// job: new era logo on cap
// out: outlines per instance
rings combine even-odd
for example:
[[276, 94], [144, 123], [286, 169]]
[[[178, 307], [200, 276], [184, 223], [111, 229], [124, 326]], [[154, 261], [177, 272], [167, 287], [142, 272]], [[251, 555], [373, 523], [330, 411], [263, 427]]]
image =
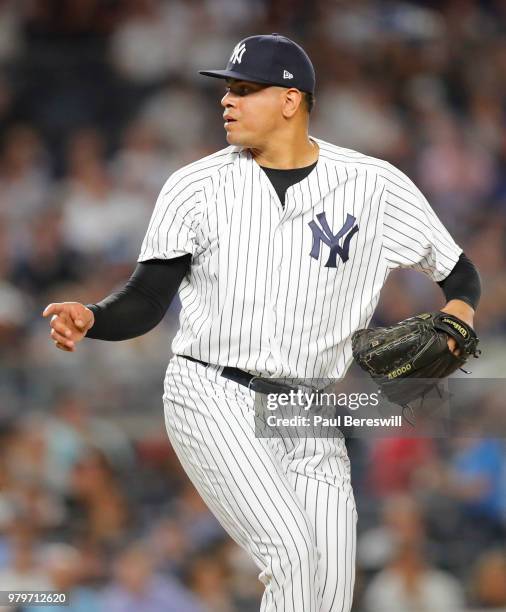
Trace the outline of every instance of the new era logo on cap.
[[284, 70], [283, 73], [283, 78], [286, 79], [293, 79], [293, 74], [286, 70]]

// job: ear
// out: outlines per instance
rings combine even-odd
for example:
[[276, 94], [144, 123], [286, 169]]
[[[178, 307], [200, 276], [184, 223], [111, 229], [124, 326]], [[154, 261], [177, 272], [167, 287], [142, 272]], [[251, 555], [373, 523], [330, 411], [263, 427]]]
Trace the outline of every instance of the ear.
[[290, 88], [283, 91], [284, 96], [282, 110], [283, 116], [286, 118], [290, 118], [294, 116], [299, 108], [302, 102], [302, 93], [298, 90], [294, 88]]

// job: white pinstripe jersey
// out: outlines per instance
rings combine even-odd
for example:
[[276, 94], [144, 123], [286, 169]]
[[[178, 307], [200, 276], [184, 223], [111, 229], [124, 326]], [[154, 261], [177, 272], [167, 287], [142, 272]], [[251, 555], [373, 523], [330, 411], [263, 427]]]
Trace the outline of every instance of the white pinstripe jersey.
[[179, 330], [173, 341], [172, 351], [218, 365], [229, 365], [268, 376], [341, 378], [352, 360], [350, 334], [369, 323], [379, 298], [380, 291], [391, 269], [407, 266], [424, 272], [435, 281], [441, 281], [450, 273], [462, 252], [412, 181], [390, 163], [313, 138], [321, 148], [317, 165], [307, 177], [287, 190], [284, 209], [267, 175], [253, 159], [248, 149], [231, 146], [186, 166], [172, 174], [161, 190], [137, 261], [174, 258], [188, 253], [192, 255], [191, 269], [178, 290], [182, 305]]

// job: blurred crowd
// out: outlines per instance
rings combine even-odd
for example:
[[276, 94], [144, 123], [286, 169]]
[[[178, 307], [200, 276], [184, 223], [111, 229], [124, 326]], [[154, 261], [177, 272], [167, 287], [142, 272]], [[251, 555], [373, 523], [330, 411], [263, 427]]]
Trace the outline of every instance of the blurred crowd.
[[[475, 320], [485, 354], [472, 368], [475, 376], [504, 379], [506, 315], [506, 4], [501, 0], [447, 0], [416, 2], [357, 0], [0, 0], [0, 589], [49, 589], [69, 591], [74, 611], [248, 612], [257, 609], [261, 591], [256, 569], [211, 516], [181, 470], [165, 436], [161, 400], [163, 374], [177, 322], [177, 303], [172, 306], [163, 323], [144, 337], [119, 344], [85, 340], [72, 355], [55, 350], [40, 311], [51, 301], [96, 302], [124, 283], [132, 271], [157, 193], [172, 170], [225, 146], [220, 104], [224, 83], [198, 76], [199, 68], [222, 68], [239, 38], [261, 32], [281, 32], [305, 46], [317, 68], [317, 90], [311, 132], [316, 137], [391, 161], [417, 183], [481, 274], [484, 294]], [[355, 612], [447, 612], [506, 609], [506, 437], [473, 439], [472, 430], [450, 439], [348, 440], [359, 515]], [[374, 319], [378, 324], [396, 321], [421, 310], [441, 307], [443, 296], [438, 287], [419, 274], [401, 270], [390, 277]], [[500, 404], [504, 397], [489, 393], [482, 401]]]

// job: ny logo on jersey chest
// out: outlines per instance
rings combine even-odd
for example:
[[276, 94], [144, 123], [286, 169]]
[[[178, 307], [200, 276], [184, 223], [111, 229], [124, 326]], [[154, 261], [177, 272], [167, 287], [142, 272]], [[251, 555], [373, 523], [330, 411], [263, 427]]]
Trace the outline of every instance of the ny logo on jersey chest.
[[[315, 215], [320, 225], [314, 220], [308, 223], [312, 232], [313, 241], [310, 256], [315, 259], [319, 259], [320, 253], [320, 246], [322, 242], [330, 248], [330, 253], [327, 261], [324, 267], [337, 267], [337, 256], [338, 254], [344, 264], [349, 258], [349, 248], [352, 237], [358, 232], [359, 228], [355, 223], [356, 218], [348, 213], [344, 224], [337, 234], [333, 234], [328, 224], [325, 212]], [[338, 244], [342, 237], [344, 239], [342, 245]]]

